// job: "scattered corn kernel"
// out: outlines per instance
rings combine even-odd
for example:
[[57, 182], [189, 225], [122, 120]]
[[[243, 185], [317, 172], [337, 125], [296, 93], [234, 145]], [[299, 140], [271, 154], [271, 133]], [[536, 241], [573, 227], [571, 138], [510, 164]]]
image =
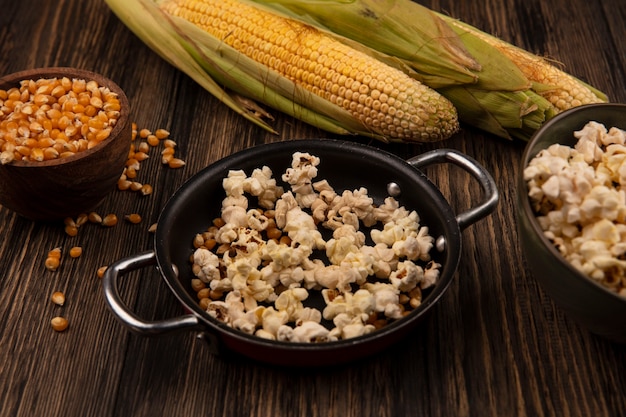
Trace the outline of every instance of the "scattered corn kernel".
[[132, 158], [128, 158], [126, 162], [126, 167], [131, 167], [136, 170], [138, 170], [140, 169], [140, 165], [138, 160], [136, 158], [137, 153], [134, 153]]
[[175, 148], [170, 146], [171, 147], [166, 147], [161, 151], [161, 155], [173, 155], [175, 152]]
[[168, 166], [173, 169], [180, 168], [186, 165], [185, 161], [181, 160], [183, 159], [176, 158], [172, 158], [172, 159], [168, 161]]
[[103, 278], [104, 275], [108, 267], [109, 266], [101, 266], [97, 271], [97, 275], [99, 278]]
[[58, 317], [54, 317], [51, 321], [51, 325], [54, 330], [58, 332], [61, 332], [67, 329], [69, 323], [67, 319], [63, 317], [57, 316]]
[[160, 141], [157, 136], [153, 135], [149, 135], [146, 139], [147, 142], [150, 146], [155, 147], [159, 145]]
[[138, 132], [140, 137], [144, 139], [148, 137], [148, 136], [152, 134], [152, 133], [149, 129], [143, 128], [145, 129], [142, 129]]
[[65, 295], [61, 292], [59, 291], [55, 291], [51, 296], [50, 300], [55, 304], [61, 306], [63, 306], [65, 302]]
[[90, 212], [88, 215], [88, 220], [92, 223], [100, 224], [102, 222], [102, 218], [98, 213], [94, 212]]
[[137, 170], [133, 167], [127, 167], [125, 170], [125, 175], [126, 175], [128, 179], [135, 179], [137, 175]]
[[103, 218], [101, 223], [103, 226], [110, 227], [114, 226], [117, 224], [118, 220], [117, 216], [114, 214], [108, 214]]
[[77, 258], [81, 256], [82, 254], [82, 248], [78, 246], [75, 246], [71, 248], [69, 252], [70, 257], [75, 258]]
[[136, 153], [143, 153], [147, 154], [148, 153], [150, 149], [150, 145], [145, 141], [141, 141], [138, 145], [136, 151]]
[[140, 215], [136, 213], [132, 213], [125, 216], [125, 219], [131, 223], [136, 224], [140, 223], [142, 219]]
[[76, 227], [80, 227], [86, 223], [87, 223], [88, 219], [88, 214], [84, 213], [82, 213], [78, 215], [76, 220], [75, 221]]
[[117, 183], [117, 186], [118, 190], [123, 191], [130, 189], [132, 182], [128, 180], [120, 178]]
[[134, 158], [139, 162], [141, 162], [149, 158], [147, 151], [146, 152], [142, 151], [139, 151], [135, 153]]
[[157, 228], [157, 223], [153, 223], [148, 229], [148, 232], [151, 233], [155, 233]]
[[170, 161], [174, 159], [174, 155], [172, 154], [164, 154], [166, 155], [162, 155], [161, 160], [162, 164], [167, 165], [168, 165]]
[[45, 260], [44, 264], [46, 268], [47, 269], [51, 271], [56, 271], [60, 265], [61, 249], [62, 248], [55, 248], [50, 251], [49, 251]]
[[75, 226], [67, 225], [64, 230], [67, 235], [73, 237], [77, 235], [78, 233], [78, 228]]
[[152, 194], [153, 190], [153, 187], [149, 184], [143, 184], [143, 185], [140, 190], [140, 191], [144, 196]]
[[157, 129], [155, 132], [155, 136], [159, 139], [165, 139], [169, 137], [170, 133], [170, 132], [164, 129]]

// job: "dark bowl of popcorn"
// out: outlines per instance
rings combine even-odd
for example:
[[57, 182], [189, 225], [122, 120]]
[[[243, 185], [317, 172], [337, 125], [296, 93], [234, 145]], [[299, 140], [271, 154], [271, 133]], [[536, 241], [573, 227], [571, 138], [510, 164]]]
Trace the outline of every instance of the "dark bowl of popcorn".
[[517, 212], [518, 229], [525, 256], [532, 273], [543, 289], [569, 317], [593, 333], [619, 343], [626, 343], [626, 104], [595, 104], [578, 107], [562, 113], [547, 122], [528, 142], [522, 161], [522, 172], [518, 179]]

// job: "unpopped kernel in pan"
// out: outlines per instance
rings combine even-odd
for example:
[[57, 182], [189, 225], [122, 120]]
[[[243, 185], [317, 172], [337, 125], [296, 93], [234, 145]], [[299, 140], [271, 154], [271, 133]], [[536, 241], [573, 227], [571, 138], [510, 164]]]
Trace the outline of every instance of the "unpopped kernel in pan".
[[[241, 170], [231, 170], [222, 183], [227, 197], [222, 202], [221, 215], [207, 231], [198, 234], [194, 240], [193, 271], [196, 277], [192, 282], [202, 307], [212, 316], [239, 330], [267, 339], [294, 342], [320, 342], [340, 340], [367, 334], [407, 314], [421, 304], [422, 290], [433, 285], [438, 278], [441, 265], [432, 260], [429, 253], [433, 245], [433, 239], [415, 211], [409, 211], [391, 196], [377, 207], [365, 188], [337, 193], [326, 180], [313, 181], [317, 176], [320, 159], [307, 153], [296, 152], [292, 156], [292, 165], [281, 175], [287, 191], [276, 180], [268, 167], [257, 168], [249, 176]], [[324, 307], [320, 309], [305, 305], [314, 292], [323, 299]], [[322, 230], [329, 231], [330, 237], [324, 240]]]

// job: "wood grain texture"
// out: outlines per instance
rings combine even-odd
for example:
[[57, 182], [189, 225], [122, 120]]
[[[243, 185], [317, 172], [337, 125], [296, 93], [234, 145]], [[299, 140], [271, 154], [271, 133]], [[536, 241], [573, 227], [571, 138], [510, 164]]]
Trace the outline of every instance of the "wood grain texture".
[[[494, 214], [464, 230], [461, 262], [452, 286], [429, 316], [407, 339], [380, 354], [353, 364], [307, 370], [272, 367], [235, 357], [216, 357], [190, 333], [148, 338], [131, 334], [107, 311], [96, 269], [154, 246], [148, 230], [173, 192], [197, 171], [222, 157], [257, 144], [293, 138], [330, 136], [301, 122], [276, 113], [274, 125], [281, 135], [271, 135], [243, 120], [185, 76], [156, 56], [120, 23], [101, 0], [62, 0], [54, 2], [0, 0], [0, 75], [38, 66], [75, 66], [102, 73], [122, 86], [131, 103], [131, 115], [140, 127], [169, 129], [178, 144], [177, 154], [188, 163], [182, 170], [164, 169], [156, 152], [142, 166], [138, 180], [152, 184], [156, 192], [147, 198], [128, 192], [112, 192], [98, 210], [102, 214], [139, 212], [144, 220], [138, 226], [123, 222], [110, 230], [87, 223], [73, 239], [63, 233], [63, 224], [31, 222], [0, 208], [0, 416], [236, 416], [273, 417], [524, 416], [626, 416], [626, 349], [589, 334], [567, 318], [542, 291], [528, 271], [515, 228], [515, 184], [524, 144], [500, 140], [468, 127], [446, 143], [421, 145], [369, 143], [406, 158], [441, 145], [459, 150], [475, 158], [493, 174], [502, 197]], [[423, 0], [423, 4], [466, 21], [518, 45], [561, 62], [566, 70], [608, 93], [613, 101], [626, 102], [626, 5], [598, 0], [471, 0], [467, 1]], [[157, 320], [182, 314], [182, 309], [155, 269], [144, 269], [124, 276], [120, 290], [125, 301], [142, 317]], [[425, 170], [456, 210], [462, 211], [480, 201], [480, 188], [462, 171], [446, 166], [432, 166]], [[61, 268], [55, 274], [42, 267], [46, 252], [55, 247], [69, 248], [76, 245], [84, 247], [83, 257], [74, 260], [64, 255]], [[48, 321], [57, 314], [67, 317], [71, 326], [63, 333], [53, 332]], [[48, 297], [57, 289], [67, 294], [64, 307], [53, 306]]]

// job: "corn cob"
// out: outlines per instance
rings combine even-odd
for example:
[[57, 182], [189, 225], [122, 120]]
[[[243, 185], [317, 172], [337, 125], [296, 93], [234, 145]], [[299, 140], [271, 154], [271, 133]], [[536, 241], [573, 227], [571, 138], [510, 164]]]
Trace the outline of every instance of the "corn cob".
[[[400, 59], [416, 71], [411, 75], [438, 91], [452, 102], [458, 110], [460, 120], [501, 137], [527, 140], [544, 122], [563, 110], [573, 106], [606, 101], [607, 97], [601, 92], [557, 68], [541, 58], [450, 17], [435, 12], [410, 0], [317, 0], [313, 1], [291, 0], [252, 0], [258, 3], [295, 18], [301, 19], [314, 26], [363, 43], [369, 47]], [[438, 55], [440, 60], [432, 59]]]
[[[458, 130], [458, 118], [455, 107], [440, 94], [401, 71], [374, 58], [378, 53], [363, 47], [358, 50], [308, 25], [269, 12], [240, 0], [145, 0], [106, 0], [115, 13], [151, 47], [176, 66], [197, 80], [217, 97], [229, 99], [226, 103], [251, 119], [237, 95], [254, 99], [331, 132], [364, 135], [387, 141], [436, 141], [448, 138]], [[160, 33], [161, 41], [145, 36], [152, 33], [140, 26], [138, 13], [143, 9], [148, 11], [154, 26], [161, 25], [169, 29], [166, 34]], [[228, 89], [221, 90], [218, 85], [225, 85]]]

